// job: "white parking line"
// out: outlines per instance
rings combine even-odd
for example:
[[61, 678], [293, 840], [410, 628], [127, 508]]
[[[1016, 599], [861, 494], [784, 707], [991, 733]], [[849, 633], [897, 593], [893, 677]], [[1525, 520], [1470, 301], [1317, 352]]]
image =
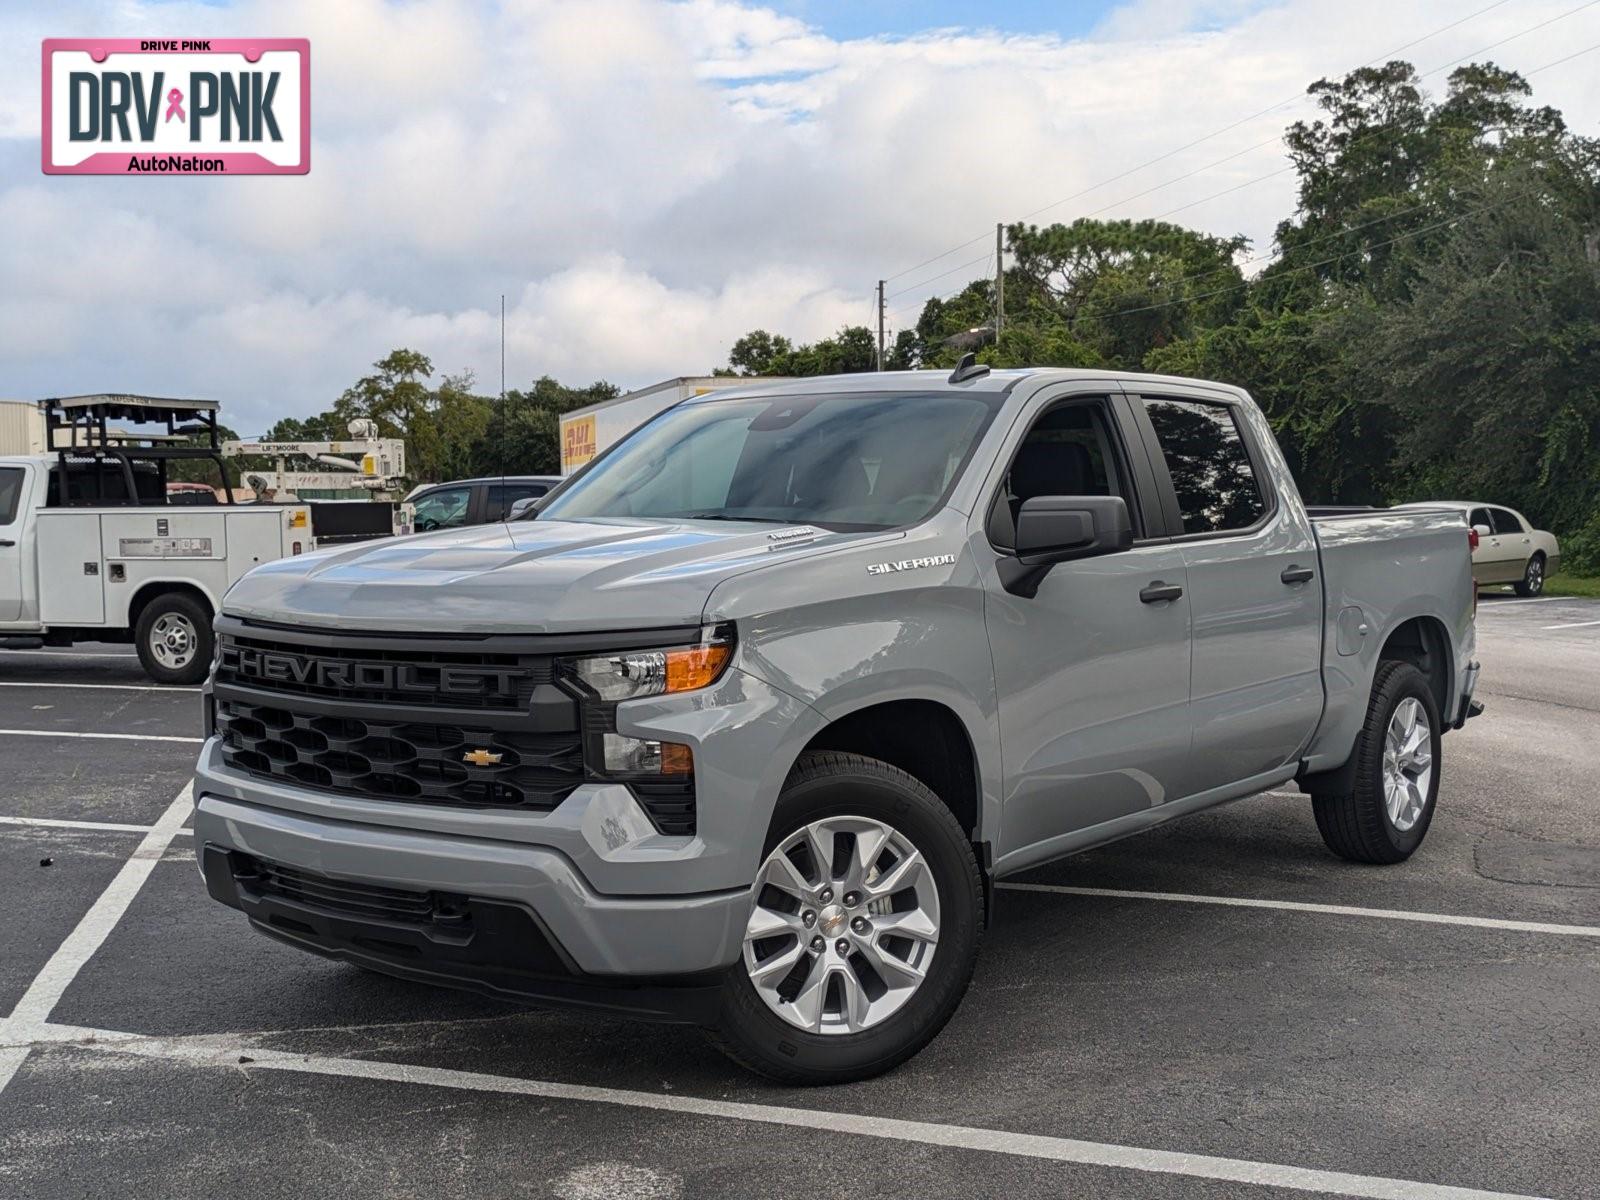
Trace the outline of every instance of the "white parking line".
[[[35, 1043], [70, 1043], [101, 1052], [120, 1053], [230, 1070], [270, 1070], [448, 1088], [464, 1091], [606, 1105], [736, 1121], [1061, 1162], [1377, 1200], [1535, 1200], [1525, 1195], [1239, 1159], [889, 1117], [526, 1079], [475, 1072], [263, 1049], [236, 1035], [201, 1035], [191, 1038], [148, 1038], [116, 1031], [41, 1024], [29, 1031]], [[18, 1038], [15, 1021], [9, 1032], [0, 1026], [0, 1038]]]
[[0, 647], [0, 656], [9, 655], [37, 655], [68, 658], [83, 658], [106, 659], [135, 661], [138, 656], [132, 651], [110, 651], [98, 652], [48, 649], [44, 648], [19, 648], [15, 649]]
[[[15, 1006], [8, 1025], [14, 1032], [43, 1024], [79, 971], [107, 938], [190, 815], [192, 784], [186, 784], [145, 836], [104, 891], [38, 973]], [[21, 1066], [25, 1055], [0, 1056], [0, 1092]]]
[[200, 744], [205, 740], [200, 737], [91, 732], [56, 730], [0, 729], [0, 736], [57, 737], [148, 742], [167, 742], [191, 744]]
[[148, 685], [23, 681], [0, 681], [0, 687], [121, 690], [143, 692], [182, 692], [197, 693], [203, 690], [199, 687], [174, 685]]
[[1281, 900], [1155, 892], [1074, 886], [1008, 882], [995, 885], [1000, 889], [1015, 891], [1267, 909], [1493, 929], [1510, 931], [1600, 938], [1600, 927], [1477, 917], [1448, 914]]
[[[0, 815], [0, 825], [27, 826], [98, 832], [149, 833], [153, 827], [144, 825], [51, 818]], [[192, 830], [186, 828], [177, 830], [178, 835], [192, 834]]]
[[1592, 621], [1587, 621], [1563, 624], [1548, 625], [1540, 628], [1545, 631], [1554, 630], [1560, 630], [1596, 626], [1600, 626], [1600, 620], [1594, 620]]

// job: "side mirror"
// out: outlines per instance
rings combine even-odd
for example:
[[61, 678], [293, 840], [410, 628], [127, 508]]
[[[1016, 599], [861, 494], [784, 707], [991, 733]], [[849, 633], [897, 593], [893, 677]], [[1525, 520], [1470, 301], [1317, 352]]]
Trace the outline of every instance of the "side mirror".
[[1115, 496], [1052, 496], [1031, 498], [1021, 505], [1016, 524], [1015, 557], [1000, 561], [1001, 580], [1008, 592], [1031, 599], [1051, 567], [1057, 563], [1130, 549], [1133, 539], [1131, 520], [1125, 500]]
[[1482, 524], [1476, 524], [1472, 526], [1473, 531], [1481, 537], [1486, 537], [1491, 536], [1492, 532], [1490, 526]]
[[505, 519], [508, 521], [521, 520], [536, 512], [538, 507], [539, 497], [522, 497], [513, 502]]

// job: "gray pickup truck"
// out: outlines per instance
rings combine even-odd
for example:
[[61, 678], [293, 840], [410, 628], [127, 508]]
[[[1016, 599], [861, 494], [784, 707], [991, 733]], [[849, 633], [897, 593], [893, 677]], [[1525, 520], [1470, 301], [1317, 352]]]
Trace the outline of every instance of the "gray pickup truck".
[[1442, 734], [1473, 714], [1475, 595], [1462, 513], [1413, 509], [1307, 513], [1262, 414], [1238, 388], [1180, 379], [1073, 370], [1000, 371], [966, 364], [954, 371], [845, 376], [726, 391], [681, 403], [638, 429], [545, 499], [531, 519], [326, 550], [254, 569], [225, 596], [194, 793], [196, 840], [207, 890], [275, 939], [370, 970], [522, 1000], [585, 1005], [702, 1025], [740, 1062], [781, 1080], [806, 1084], [862, 1078], [906, 1060], [939, 1032], [967, 989], [996, 880], [1210, 807], [1297, 781], [1332, 852], [1356, 862], [1397, 863], [1416, 851], [1435, 813]]

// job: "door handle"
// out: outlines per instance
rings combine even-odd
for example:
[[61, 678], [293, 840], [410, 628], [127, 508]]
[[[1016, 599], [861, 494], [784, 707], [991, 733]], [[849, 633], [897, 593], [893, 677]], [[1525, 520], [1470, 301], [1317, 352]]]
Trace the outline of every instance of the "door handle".
[[0, 539], [0, 548], [8, 547], [12, 547], [16, 545], [15, 541], [8, 539]]
[[1170, 585], [1158, 580], [1143, 588], [1139, 594], [1141, 602], [1148, 604], [1174, 600], [1181, 598], [1184, 589], [1178, 585]]
[[1307, 567], [1302, 567], [1292, 564], [1280, 574], [1280, 580], [1285, 584], [1295, 584], [1307, 582], [1314, 578], [1314, 569]]

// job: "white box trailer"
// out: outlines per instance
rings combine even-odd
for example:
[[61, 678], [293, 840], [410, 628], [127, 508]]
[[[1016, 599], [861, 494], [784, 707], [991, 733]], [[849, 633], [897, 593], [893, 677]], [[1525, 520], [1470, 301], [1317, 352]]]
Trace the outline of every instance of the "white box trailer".
[[564, 477], [587, 463], [622, 437], [666, 409], [684, 400], [726, 388], [787, 381], [787, 377], [700, 376], [675, 378], [561, 415], [560, 421], [561, 472]]
[[[316, 548], [308, 505], [166, 504], [167, 465], [174, 460], [214, 459], [216, 466], [215, 403], [99, 395], [46, 402], [44, 435], [54, 452], [0, 456], [0, 637], [35, 636], [54, 646], [84, 641], [134, 642], [145, 671], [161, 683], [193, 683], [204, 677], [213, 655], [212, 621], [232, 583], [254, 566]], [[108, 427], [107, 417], [135, 421], [161, 420], [166, 433], [133, 435]], [[197, 416], [212, 434], [210, 446], [190, 444], [196, 430], [185, 422]]]

